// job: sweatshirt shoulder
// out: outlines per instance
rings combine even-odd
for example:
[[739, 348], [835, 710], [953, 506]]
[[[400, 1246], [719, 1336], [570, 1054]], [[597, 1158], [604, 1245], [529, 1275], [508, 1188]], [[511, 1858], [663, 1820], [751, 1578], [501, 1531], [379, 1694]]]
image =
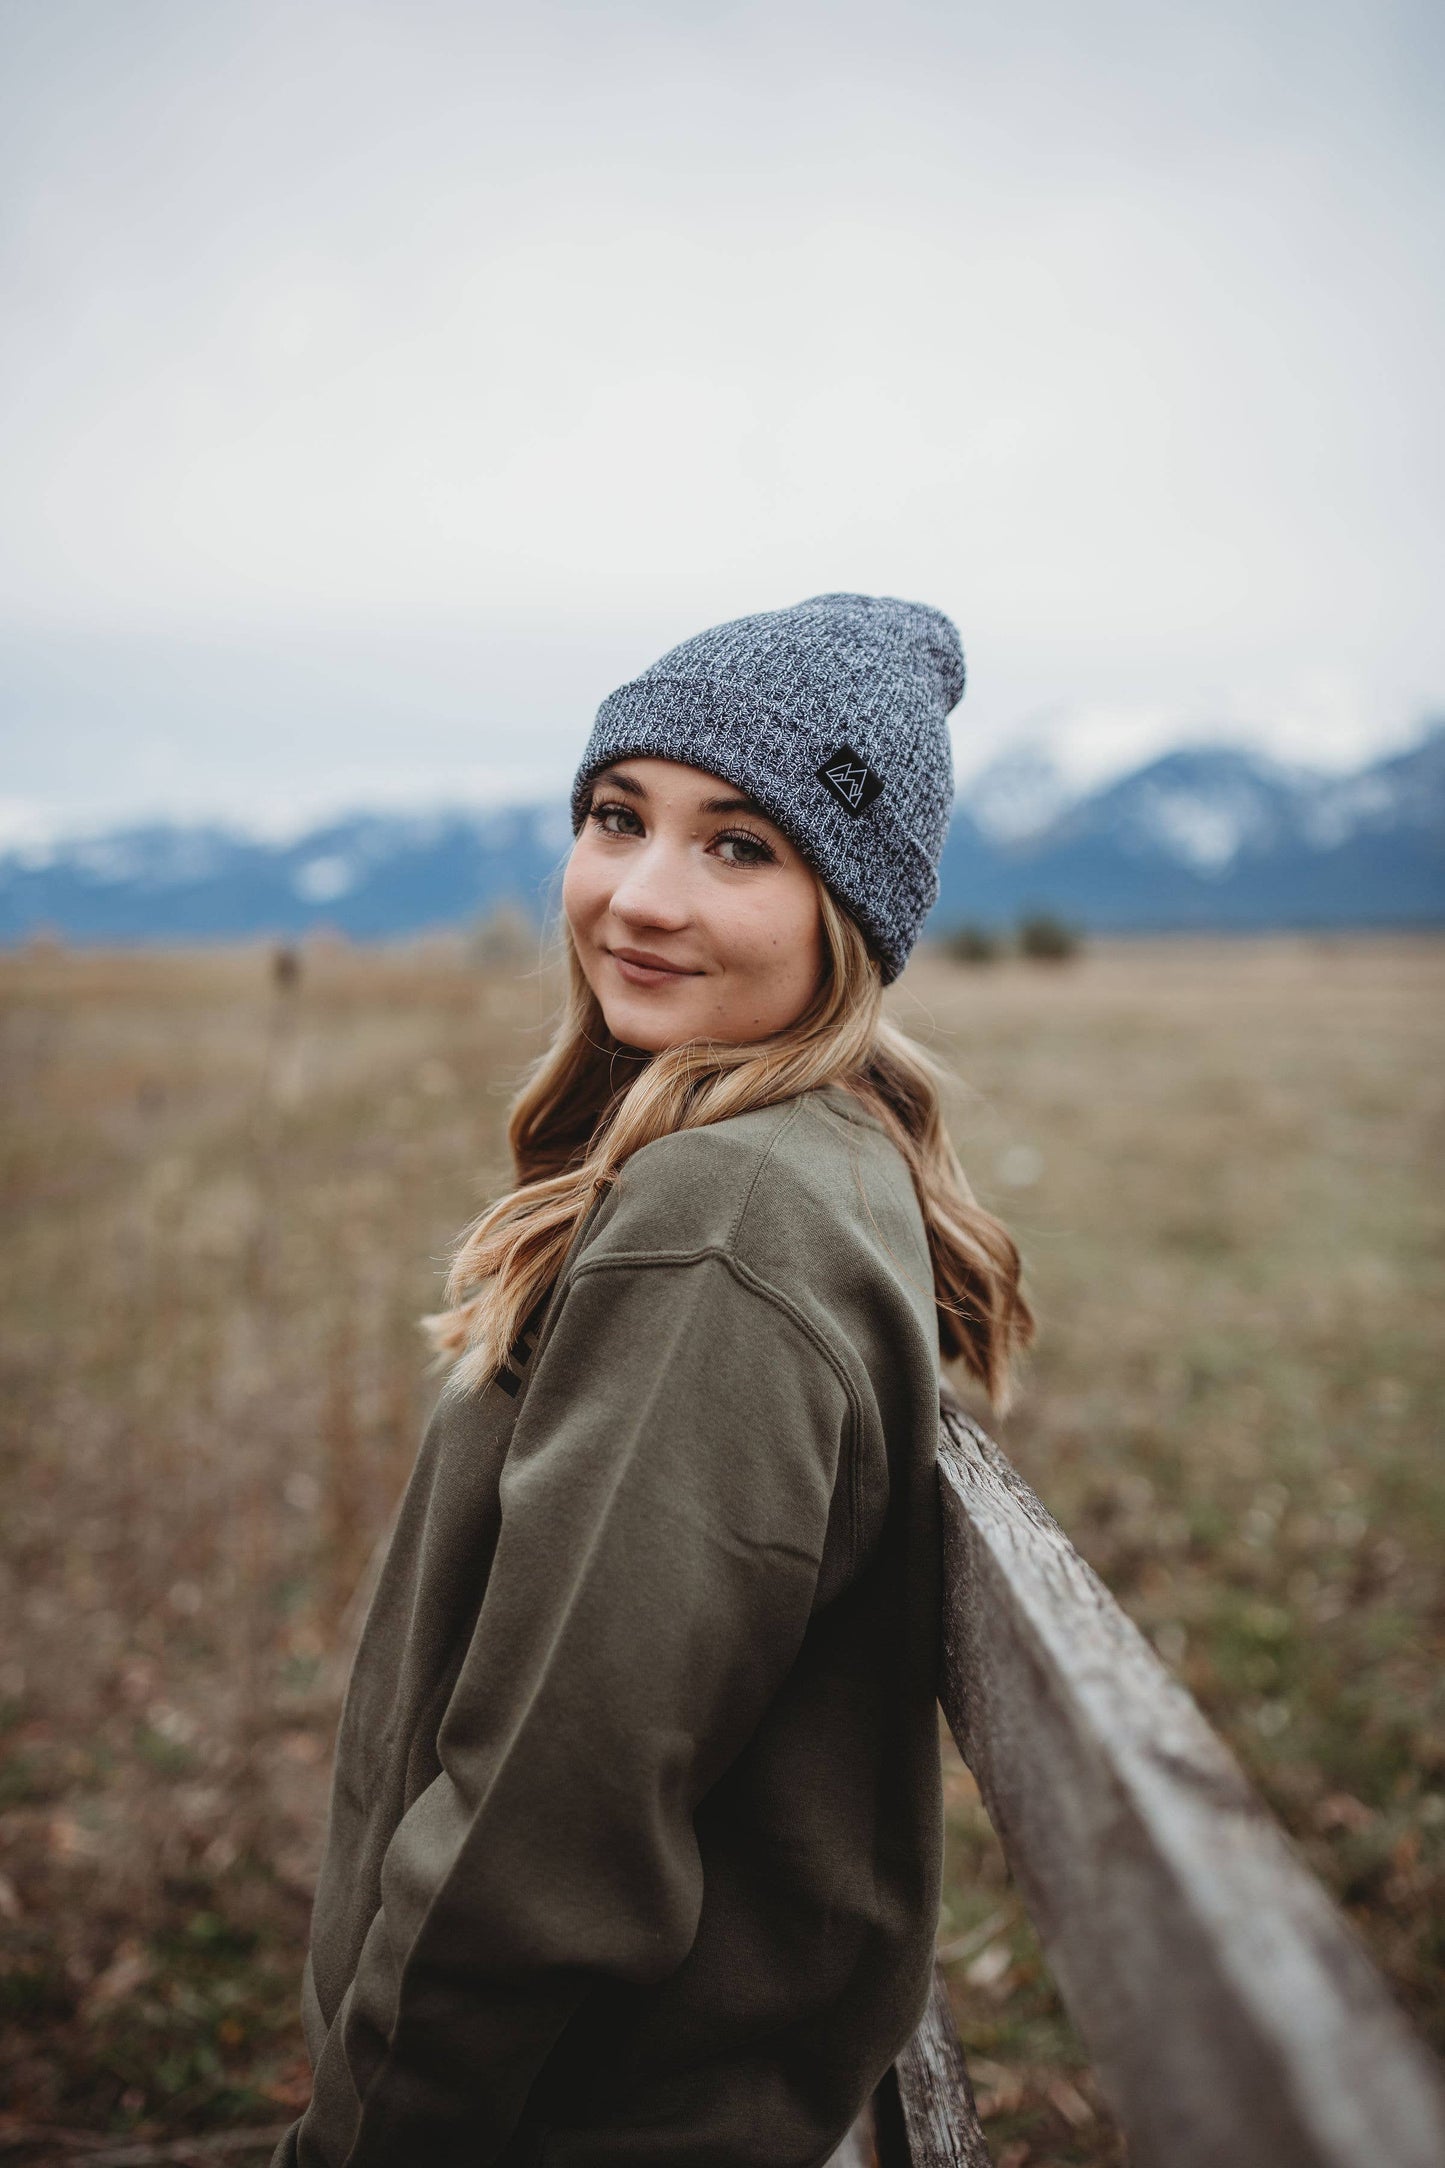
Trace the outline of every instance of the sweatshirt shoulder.
[[624, 1165], [577, 1262], [721, 1253], [787, 1290], [804, 1281], [815, 1287], [832, 1272], [852, 1280], [873, 1271], [902, 1274], [926, 1287], [931, 1308], [932, 1278], [921, 1214], [908, 1168], [884, 1129], [840, 1086], [830, 1086], [702, 1128], [672, 1133], [649, 1144]]
[[701, 1250], [730, 1248], [760, 1175], [802, 1105], [794, 1099], [702, 1128], [673, 1132], [641, 1148], [623, 1165], [595, 1218], [578, 1263], [625, 1255], [679, 1254]]

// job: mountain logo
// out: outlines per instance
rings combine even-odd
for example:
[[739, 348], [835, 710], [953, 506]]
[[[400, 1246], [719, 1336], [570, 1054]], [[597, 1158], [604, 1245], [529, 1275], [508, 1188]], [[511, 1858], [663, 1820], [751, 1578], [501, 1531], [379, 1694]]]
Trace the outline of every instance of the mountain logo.
[[816, 772], [816, 776], [851, 816], [859, 817], [884, 789], [883, 781], [850, 746], [844, 744], [830, 754]]

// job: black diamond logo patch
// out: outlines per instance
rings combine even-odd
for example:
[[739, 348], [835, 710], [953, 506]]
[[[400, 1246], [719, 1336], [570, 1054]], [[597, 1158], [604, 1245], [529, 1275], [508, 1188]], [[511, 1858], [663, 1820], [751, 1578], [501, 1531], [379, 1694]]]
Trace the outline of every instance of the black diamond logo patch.
[[817, 778], [853, 817], [860, 816], [884, 789], [883, 781], [846, 743], [830, 754], [816, 772]]

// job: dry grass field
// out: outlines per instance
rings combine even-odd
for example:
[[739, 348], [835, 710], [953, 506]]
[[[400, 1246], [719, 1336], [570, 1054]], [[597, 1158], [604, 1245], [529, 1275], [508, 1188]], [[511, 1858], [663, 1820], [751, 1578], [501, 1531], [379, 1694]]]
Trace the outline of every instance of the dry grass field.
[[[307, 2095], [296, 1998], [350, 1598], [407, 1470], [434, 1387], [413, 1319], [434, 1304], [448, 1239], [500, 1181], [508, 1084], [545, 1030], [550, 984], [440, 943], [383, 951], [308, 947], [296, 985], [278, 988], [264, 950], [112, 955], [39, 951], [2, 957], [4, 1494], [0, 1558], [0, 2151], [17, 2161], [139, 2159], [166, 2138], [287, 2122]], [[1425, 940], [1114, 943], [1064, 965], [914, 963], [893, 1011], [959, 1068], [956, 1132], [977, 1190], [1017, 1231], [1043, 1327], [1018, 1408], [997, 1430], [1008, 1452], [1227, 1738], [1427, 2035], [1445, 2046], [1445, 1480], [1438, 1426], [1443, 1209], [1434, 1179], [1445, 1098], [1445, 944]], [[999, 2168], [1124, 2159], [971, 1786], [949, 1750], [949, 1871], [941, 1941]]]

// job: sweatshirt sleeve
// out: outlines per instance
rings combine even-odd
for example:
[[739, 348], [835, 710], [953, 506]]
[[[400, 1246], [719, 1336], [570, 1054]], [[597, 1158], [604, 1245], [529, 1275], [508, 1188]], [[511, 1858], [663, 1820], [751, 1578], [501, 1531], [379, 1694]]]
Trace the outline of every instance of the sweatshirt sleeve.
[[482, 1607], [438, 1736], [441, 1772], [400, 1822], [384, 1859], [380, 1908], [317, 2068], [314, 2103], [296, 2132], [300, 2168], [388, 2168], [401, 2159], [480, 2167], [503, 2151], [545, 2057], [590, 1986], [604, 1980], [647, 1986], [677, 1969], [695, 1938], [703, 1888], [693, 1817], [700, 1800], [748, 1740], [799, 1651], [813, 1604], [840, 1462], [853, 1450], [847, 1373], [810, 1322], [724, 1255], [681, 1261], [606, 1258], [581, 1267], [538, 1356], [501, 1478], [501, 1532]]

